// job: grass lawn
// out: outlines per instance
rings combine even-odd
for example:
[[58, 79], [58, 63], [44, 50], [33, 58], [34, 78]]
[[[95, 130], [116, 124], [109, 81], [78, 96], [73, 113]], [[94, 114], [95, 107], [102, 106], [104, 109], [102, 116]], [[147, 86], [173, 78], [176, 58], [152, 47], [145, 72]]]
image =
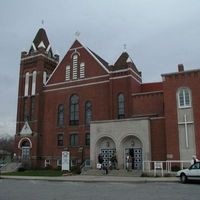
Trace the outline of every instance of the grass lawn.
[[56, 170], [25, 170], [27, 171], [18, 172], [2, 173], [2, 175], [18, 176], [52, 176], [50, 177], [57, 176], [62, 176], [62, 171]]

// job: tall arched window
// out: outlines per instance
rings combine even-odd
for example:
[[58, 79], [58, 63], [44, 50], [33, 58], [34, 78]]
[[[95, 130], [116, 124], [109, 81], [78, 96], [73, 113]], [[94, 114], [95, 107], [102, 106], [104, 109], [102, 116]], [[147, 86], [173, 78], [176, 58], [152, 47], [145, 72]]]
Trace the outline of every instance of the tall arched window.
[[85, 104], [85, 124], [88, 125], [89, 125], [92, 119], [92, 105], [90, 101], [87, 101]]
[[70, 99], [70, 125], [78, 125], [79, 123], [79, 97], [76, 95], [72, 95]]
[[191, 107], [191, 93], [189, 88], [182, 88], [178, 90], [177, 94], [178, 100], [178, 104], [179, 108]]
[[43, 73], [43, 84], [46, 84], [47, 78], [47, 72], [45, 70]]
[[57, 126], [60, 127], [64, 126], [64, 106], [65, 105], [61, 104], [58, 106], [57, 121]]
[[118, 96], [118, 119], [126, 118], [125, 117], [125, 99], [123, 94], [121, 92]]
[[36, 76], [37, 72], [35, 70], [32, 75], [32, 90], [31, 94], [34, 95], [35, 95], [36, 91]]
[[29, 84], [29, 73], [28, 71], [25, 75], [25, 83], [24, 96], [28, 96]]

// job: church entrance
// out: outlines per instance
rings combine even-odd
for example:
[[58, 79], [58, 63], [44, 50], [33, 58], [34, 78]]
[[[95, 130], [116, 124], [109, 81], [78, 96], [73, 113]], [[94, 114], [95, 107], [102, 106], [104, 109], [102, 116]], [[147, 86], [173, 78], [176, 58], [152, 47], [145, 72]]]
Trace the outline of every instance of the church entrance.
[[111, 158], [115, 155], [116, 151], [116, 149], [101, 149], [101, 154], [103, 158], [103, 164], [102, 162], [103, 167], [104, 167], [108, 168], [109, 166], [109, 161], [111, 161]]
[[143, 146], [141, 140], [137, 137], [133, 135], [129, 135], [122, 139], [121, 144], [121, 150], [123, 158], [122, 163], [124, 169], [131, 170], [140, 170], [142, 169], [143, 155]]
[[129, 167], [129, 169], [138, 170], [142, 169], [142, 148], [125, 148], [124, 158], [125, 158], [124, 162], [124, 166]]
[[108, 168], [109, 168], [109, 162], [110, 162], [112, 157], [115, 155], [116, 155], [116, 148], [115, 143], [112, 138], [108, 137], [103, 137], [99, 139], [96, 145], [96, 156], [97, 160], [96, 164], [98, 161], [98, 155], [101, 154], [103, 158], [103, 161], [102, 166]]

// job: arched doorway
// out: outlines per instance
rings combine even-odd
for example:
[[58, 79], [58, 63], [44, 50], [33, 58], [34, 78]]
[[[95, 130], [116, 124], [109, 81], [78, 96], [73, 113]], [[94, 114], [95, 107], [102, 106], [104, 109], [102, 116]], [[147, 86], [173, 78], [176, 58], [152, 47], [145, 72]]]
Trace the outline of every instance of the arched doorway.
[[[109, 166], [109, 162], [111, 159], [116, 153], [116, 147], [115, 143], [112, 138], [108, 137], [104, 137], [100, 138], [97, 142], [96, 149], [96, 157], [97, 159], [99, 154], [101, 154], [103, 158], [103, 164], [102, 162], [103, 167], [107, 167]], [[98, 158], [97, 160], [98, 163]]]
[[22, 148], [22, 156], [21, 154], [22, 160], [29, 160], [30, 158], [30, 145], [29, 141], [25, 140], [27, 141], [23, 141], [21, 146]]
[[142, 169], [142, 162], [143, 158], [142, 143], [140, 140], [140, 139], [133, 135], [129, 135], [124, 138], [121, 143], [121, 147], [123, 154], [123, 159], [124, 169], [126, 169], [128, 167], [133, 170], [138, 170]]

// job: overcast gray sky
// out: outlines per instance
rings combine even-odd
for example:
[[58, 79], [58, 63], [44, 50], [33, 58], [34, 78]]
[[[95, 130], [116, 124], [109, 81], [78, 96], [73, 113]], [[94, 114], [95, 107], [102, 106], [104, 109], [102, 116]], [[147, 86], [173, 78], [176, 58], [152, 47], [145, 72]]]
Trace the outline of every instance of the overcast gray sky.
[[15, 127], [17, 104], [18, 85], [20, 56], [21, 51], [25, 49], [29, 50], [32, 42], [38, 30], [42, 25], [42, 20], [44, 20], [44, 27], [54, 51], [57, 50], [60, 54], [62, 58], [75, 39], [74, 33], [79, 30], [80, 34], [79, 40], [84, 44], [102, 57], [112, 65], [123, 50], [123, 45], [127, 44], [127, 51], [140, 71], [142, 71], [143, 78], [143, 82], [148, 82], [161, 81], [161, 74], [177, 71], [177, 65], [182, 62], [186, 69], [200, 68], [200, 0], [56, 0], [0, 0], [0, 65], [1, 69], [0, 74], [0, 136], [5, 134], [15, 135]]

